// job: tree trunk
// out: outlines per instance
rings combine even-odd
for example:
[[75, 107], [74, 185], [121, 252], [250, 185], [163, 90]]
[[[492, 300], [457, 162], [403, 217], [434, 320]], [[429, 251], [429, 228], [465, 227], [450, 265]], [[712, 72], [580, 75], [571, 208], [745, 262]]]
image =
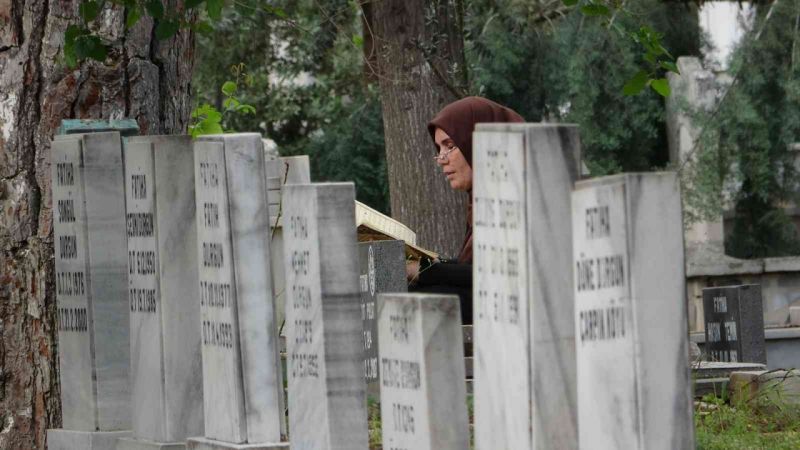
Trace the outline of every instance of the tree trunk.
[[452, 190], [433, 159], [434, 147], [426, 125], [442, 107], [462, 96], [466, 82], [461, 21], [461, 2], [453, 0], [384, 0], [373, 4], [371, 20], [377, 51], [392, 216], [411, 227], [418, 235], [419, 245], [455, 257], [465, 236], [467, 195]]
[[55, 315], [54, 268], [50, 179], [50, 141], [63, 118], [114, 119], [128, 117], [137, 119], [142, 134], [175, 133], [185, 132], [190, 112], [190, 85], [194, 56], [194, 35], [186, 30], [166, 41], [154, 41], [152, 20], [144, 18], [130, 30], [124, 30], [125, 11], [117, 7], [104, 9], [93, 26], [95, 31], [111, 43], [112, 49], [105, 63], [87, 62], [74, 71], [65, 67], [62, 51], [65, 28], [76, 21], [79, 2], [47, 0], [0, 0], [0, 208], [0, 371], [0, 449], [45, 449], [46, 429], [60, 427], [61, 421]]

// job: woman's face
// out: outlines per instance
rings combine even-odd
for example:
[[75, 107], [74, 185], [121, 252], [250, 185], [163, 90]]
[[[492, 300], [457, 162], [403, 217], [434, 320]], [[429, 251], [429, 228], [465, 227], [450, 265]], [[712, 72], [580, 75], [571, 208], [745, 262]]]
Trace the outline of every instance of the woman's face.
[[449, 182], [452, 189], [463, 191], [470, 191], [472, 187], [472, 170], [464, 156], [447, 133], [437, 127], [434, 134], [434, 140], [439, 152], [436, 161]]

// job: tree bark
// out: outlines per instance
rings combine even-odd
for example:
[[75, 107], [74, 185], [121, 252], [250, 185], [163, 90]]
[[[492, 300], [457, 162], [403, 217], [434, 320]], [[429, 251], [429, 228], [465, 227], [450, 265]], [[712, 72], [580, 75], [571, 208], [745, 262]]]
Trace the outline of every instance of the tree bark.
[[194, 35], [187, 30], [168, 40], [159, 42], [153, 36], [153, 21], [146, 17], [130, 30], [124, 29], [125, 11], [118, 7], [106, 7], [92, 26], [96, 33], [111, 43], [112, 50], [104, 63], [86, 62], [73, 71], [65, 67], [62, 51], [65, 29], [78, 21], [78, 2], [50, 0], [0, 0], [0, 268], [0, 410], [0, 449], [45, 449], [46, 429], [60, 427], [61, 421], [55, 315], [54, 268], [50, 179], [50, 141], [63, 118], [117, 119], [127, 117], [137, 119], [142, 134], [180, 133], [185, 131], [190, 113], [190, 84], [194, 58]]
[[427, 123], [445, 105], [463, 96], [466, 80], [461, 23], [461, 2], [454, 0], [382, 0], [371, 5], [371, 20], [377, 54], [392, 216], [417, 231], [419, 245], [455, 257], [465, 236], [467, 195], [452, 190], [433, 159], [434, 147], [427, 129]]

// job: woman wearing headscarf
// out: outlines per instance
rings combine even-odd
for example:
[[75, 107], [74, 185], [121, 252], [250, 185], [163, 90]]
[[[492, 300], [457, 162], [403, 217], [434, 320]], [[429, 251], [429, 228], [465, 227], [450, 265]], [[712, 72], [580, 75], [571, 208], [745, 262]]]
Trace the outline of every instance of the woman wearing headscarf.
[[472, 134], [477, 123], [510, 122], [524, 122], [523, 118], [513, 110], [481, 97], [468, 97], [447, 105], [428, 123], [428, 130], [434, 142], [436, 154], [435, 159], [453, 190], [468, 192], [469, 197], [465, 238], [457, 259], [449, 260], [430, 259], [426, 258], [408, 264], [407, 271], [411, 291], [424, 292], [457, 294], [461, 300], [462, 322], [472, 324]]

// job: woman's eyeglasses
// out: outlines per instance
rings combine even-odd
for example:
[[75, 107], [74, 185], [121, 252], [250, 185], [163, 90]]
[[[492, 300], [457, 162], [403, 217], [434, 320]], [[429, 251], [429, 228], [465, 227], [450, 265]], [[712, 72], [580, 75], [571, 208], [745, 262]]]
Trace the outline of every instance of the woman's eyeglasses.
[[458, 149], [458, 147], [454, 145], [451, 145], [445, 150], [433, 157], [434, 161], [439, 162], [443, 162], [448, 160], [449, 154]]

